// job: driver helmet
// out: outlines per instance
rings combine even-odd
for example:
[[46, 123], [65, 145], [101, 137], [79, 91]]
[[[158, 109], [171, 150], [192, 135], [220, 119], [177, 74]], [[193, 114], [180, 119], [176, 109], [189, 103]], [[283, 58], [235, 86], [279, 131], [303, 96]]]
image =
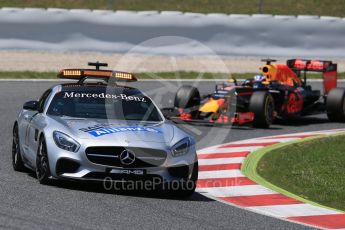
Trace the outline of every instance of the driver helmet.
[[254, 76], [254, 81], [260, 82], [265, 81], [265, 76], [264, 76], [260, 74]]
[[253, 80], [251, 79], [246, 79], [243, 84], [245, 86], [252, 86], [253, 82]]

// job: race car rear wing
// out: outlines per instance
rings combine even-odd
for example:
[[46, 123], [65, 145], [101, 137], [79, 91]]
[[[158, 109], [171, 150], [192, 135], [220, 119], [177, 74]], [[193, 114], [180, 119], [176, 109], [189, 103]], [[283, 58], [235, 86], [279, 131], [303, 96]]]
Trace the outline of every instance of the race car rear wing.
[[318, 72], [322, 73], [324, 89], [324, 94], [327, 95], [330, 90], [336, 87], [337, 87], [337, 64], [332, 62], [333, 61], [325, 60], [319, 60], [297, 59], [289, 59], [291, 60], [287, 60], [287, 66], [293, 70], [300, 78], [301, 76], [301, 72], [305, 73], [304, 74], [304, 84], [306, 84], [306, 73], [309, 72]]
[[305, 71], [322, 72], [327, 72], [336, 71], [337, 69], [337, 65], [336, 63], [332, 63], [332, 61], [322, 60], [318, 60], [298, 59], [289, 59], [291, 60], [287, 60], [287, 66], [292, 69], [295, 70]]
[[79, 83], [83, 83], [86, 79], [99, 79], [103, 80], [107, 82], [111, 81], [112, 79], [116, 81], [124, 81], [128, 82], [137, 81], [137, 79], [133, 74], [125, 72], [108, 70], [100, 70], [100, 66], [108, 66], [108, 64], [106, 63], [102, 63], [96, 62], [94, 63], [88, 63], [89, 66], [94, 66], [97, 68], [93, 69], [79, 69], [75, 68], [71, 69], [64, 69], [59, 72], [57, 76], [58, 78], [65, 79], [78, 80]]

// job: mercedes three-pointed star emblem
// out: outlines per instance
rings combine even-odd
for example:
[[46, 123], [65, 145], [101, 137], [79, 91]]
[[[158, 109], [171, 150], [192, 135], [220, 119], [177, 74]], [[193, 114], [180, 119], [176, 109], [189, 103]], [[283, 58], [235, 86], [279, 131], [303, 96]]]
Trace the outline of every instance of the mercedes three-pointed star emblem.
[[129, 165], [133, 164], [136, 158], [134, 152], [133, 152], [129, 150], [123, 150], [120, 155], [120, 162], [124, 165]]

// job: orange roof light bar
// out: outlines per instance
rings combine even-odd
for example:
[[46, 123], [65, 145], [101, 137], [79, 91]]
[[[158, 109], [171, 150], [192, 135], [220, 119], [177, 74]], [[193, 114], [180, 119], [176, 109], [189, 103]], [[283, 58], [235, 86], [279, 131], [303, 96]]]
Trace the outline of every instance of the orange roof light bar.
[[81, 82], [88, 78], [100, 78], [107, 81], [111, 78], [115, 78], [115, 80], [124, 81], [137, 81], [137, 79], [133, 74], [129, 73], [116, 71], [108, 70], [101, 70], [100, 67], [105, 67], [109, 65], [106, 63], [101, 63], [97, 61], [98, 62], [89, 62], [88, 65], [91, 66], [95, 66], [95, 69], [64, 69], [59, 72], [57, 76], [58, 78], [69, 79], [79, 80]]
[[132, 82], [130, 81], [137, 81], [137, 79], [134, 75], [130, 73], [122, 72], [107, 70], [84, 69], [64, 69], [59, 72], [57, 76], [58, 78], [67, 79], [79, 80], [81, 79], [90, 77], [91, 78], [99, 78], [106, 79], [115, 78], [115, 80]]

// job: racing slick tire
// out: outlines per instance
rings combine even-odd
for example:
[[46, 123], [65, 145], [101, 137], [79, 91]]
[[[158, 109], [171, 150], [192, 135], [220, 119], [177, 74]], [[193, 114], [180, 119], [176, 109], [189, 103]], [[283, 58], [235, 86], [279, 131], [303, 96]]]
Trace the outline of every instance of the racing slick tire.
[[330, 121], [335, 122], [344, 122], [345, 120], [345, 89], [341, 88], [333, 88], [329, 93], [327, 97], [326, 107], [327, 113], [327, 115]]
[[20, 149], [19, 136], [18, 127], [16, 123], [13, 129], [13, 133], [12, 152], [12, 165], [14, 170], [17, 171], [21, 172], [26, 171], [26, 167], [24, 165], [22, 158]]
[[50, 179], [51, 175], [48, 158], [48, 154], [45, 140], [43, 136], [40, 139], [39, 144], [38, 151], [37, 149], [36, 166], [36, 175], [37, 179], [40, 184], [44, 184], [46, 185], [50, 183], [51, 181]]
[[181, 86], [178, 90], [175, 96], [174, 106], [178, 108], [180, 108], [184, 109], [189, 108], [196, 107], [200, 105], [200, 95], [199, 90], [195, 87], [187, 85], [183, 86]]
[[265, 91], [257, 91], [252, 94], [252, 95], [250, 99], [249, 110], [250, 111], [254, 113], [254, 117], [253, 126], [257, 128], [269, 128], [269, 127], [272, 123], [274, 119], [274, 100], [271, 94]]
[[170, 188], [168, 192], [173, 196], [175, 197], [182, 198], [187, 198], [191, 196], [195, 191], [197, 186], [198, 172], [198, 162], [195, 162], [193, 166], [193, 169], [192, 174], [190, 179], [185, 182], [179, 184], [178, 188], [176, 189]]

